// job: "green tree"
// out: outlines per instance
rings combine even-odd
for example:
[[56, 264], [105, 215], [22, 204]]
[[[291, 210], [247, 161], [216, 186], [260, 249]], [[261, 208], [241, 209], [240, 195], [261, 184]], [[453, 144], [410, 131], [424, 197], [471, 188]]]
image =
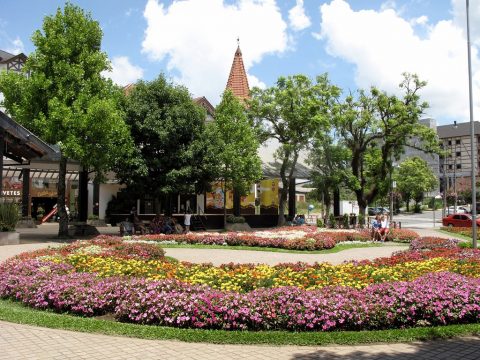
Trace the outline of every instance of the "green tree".
[[424, 193], [434, 190], [438, 183], [437, 178], [429, 167], [426, 161], [418, 157], [413, 157], [407, 159], [401, 163], [398, 169], [394, 174], [394, 178], [396, 181], [398, 190], [401, 192], [403, 198], [406, 202], [407, 207], [407, 211], [409, 211], [409, 203], [411, 199], [415, 199], [416, 205], [422, 199]]
[[[136, 163], [128, 162], [125, 167], [120, 166], [118, 177], [127, 184], [132, 192], [140, 194], [148, 194], [157, 199], [167, 195], [178, 193], [190, 194], [203, 189], [205, 182], [211, 179], [211, 169], [207, 160], [207, 148], [203, 136], [205, 129], [205, 110], [194, 103], [187, 89], [168, 82], [162, 74], [156, 79], [149, 82], [139, 81], [128, 95], [125, 104], [126, 120], [131, 129], [133, 140], [140, 153]], [[143, 167], [147, 170], [143, 173], [139, 168]]]
[[348, 159], [349, 153], [348, 149], [339, 143], [335, 143], [333, 138], [327, 135], [322, 135], [314, 140], [307, 162], [311, 165], [312, 169], [311, 176], [312, 184], [315, 189], [314, 193], [319, 201], [323, 201], [326, 211], [326, 217], [330, 212], [330, 206], [333, 192], [341, 186], [349, 183], [351, 174], [348, 170]]
[[120, 156], [128, 158], [133, 150], [129, 130], [123, 119], [123, 114], [119, 106], [121, 95], [118, 89], [102, 77], [101, 72], [109, 69], [109, 62], [105, 53], [100, 50], [102, 35], [99, 23], [77, 6], [67, 3], [63, 10], [58, 9], [55, 15], [44, 17], [42, 30], [36, 30], [32, 37], [32, 41], [36, 48], [27, 60], [21, 75], [11, 72], [3, 74], [0, 79], [0, 89], [5, 95], [4, 105], [9, 113], [23, 125], [49, 143], [58, 145], [61, 153], [59, 164], [58, 195], [58, 211], [60, 219], [59, 237], [68, 236], [68, 222], [65, 206], [65, 182], [67, 159], [74, 159], [80, 162], [87, 171], [96, 171], [98, 178], [105, 171], [113, 167], [115, 160]]
[[224, 194], [224, 225], [226, 225], [226, 194], [228, 190], [233, 190], [237, 191], [241, 194], [245, 194], [253, 183], [261, 179], [262, 175], [261, 162], [257, 152], [259, 147], [259, 142], [251, 123], [248, 119], [244, 105], [233, 94], [229, 89], [223, 94], [221, 103], [217, 107], [215, 113], [215, 120], [207, 125], [206, 137], [209, 141], [210, 153], [215, 154], [217, 180], [221, 180]]
[[279, 173], [282, 183], [279, 205], [279, 226], [285, 222], [284, 209], [288, 194], [290, 182], [294, 175], [300, 153], [306, 149], [315, 134], [327, 131], [329, 127], [329, 110], [333, 102], [340, 92], [338, 88], [330, 84], [327, 75], [318, 76], [315, 83], [306, 76], [300, 75], [286, 77], [280, 77], [275, 86], [265, 89], [253, 88], [252, 93], [252, 99], [249, 103], [250, 111], [253, 117], [261, 121], [265, 138], [270, 138], [278, 140], [279, 146], [274, 155], [281, 163]]
[[429, 152], [439, 152], [439, 143], [435, 132], [427, 127], [420, 124], [419, 119], [427, 104], [421, 103], [418, 93], [426, 84], [415, 75], [405, 74], [400, 88], [404, 93], [402, 98], [381, 91], [373, 86], [368, 93], [360, 89], [357, 99], [352, 95], [347, 96], [344, 102], [335, 107], [334, 126], [339, 139], [349, 150], [350, 168], [355, 181], [350, 183], [351, 189], [355, 192], [360, 209], [360, 214], [364, 217], [367, 204], [371, 203], [388, 188], [387, 180], [392, 170], [393, 161], [398, 159], [403, 152], [405, 147], [409, 146]]

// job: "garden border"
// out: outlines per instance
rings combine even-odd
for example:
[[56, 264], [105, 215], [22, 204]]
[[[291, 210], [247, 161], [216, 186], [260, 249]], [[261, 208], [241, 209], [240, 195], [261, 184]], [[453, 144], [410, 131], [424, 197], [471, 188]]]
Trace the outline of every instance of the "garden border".
[[450, 325], [444, 326], [368, 331], [302, 332], [274, 331], [239, 331], [184, 329], [147, 325], [141, 325], [89, 318], [57, 313], [50, 311], [31, 309], [15, 301], [0, 299], [0, 320], [15, 323], [49, 328], [117, 336], [133, 337], [142, 339], [161, 340], [176, 340], [188, 342], [198, 342], [222, 344], [253, 344], [316, 346], [325, 345], [347, 345], [423, 341], [475, 335], [480, 335], [480, 323], [474, 324]]

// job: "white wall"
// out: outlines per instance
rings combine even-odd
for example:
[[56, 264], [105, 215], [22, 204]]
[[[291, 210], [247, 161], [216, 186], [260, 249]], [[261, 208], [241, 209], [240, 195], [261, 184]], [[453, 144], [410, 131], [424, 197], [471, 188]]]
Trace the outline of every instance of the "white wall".
[[[99, 189], [99, 218], [104, 220], [106, 210], [108, 203], [112, 198], [112, 196], [116, 196], [120, 189], [124, 188], [126, 185], [114, 184], [100, 184]], [[93, 198], [93, 186], [91, 194], [92, 194], [91, 198]], [[89, 204], [89, 210], [90, 208], [90, 202]]]
[[347, 214], [354, 213], [357, 215], [359, 215], [359, 207], [357, 202], [355, 201], [347, 201], [343, 200], [345, 201], [340, 201], [340, 214], [342, 215]]
[[200, 194], [199, 196], [197, 193], [197, 209], [193, 209], [191, 210], [197, 213], [197, 211], [200, 207], [200, 212], [205, 212], [204, 205], [204, 194]]

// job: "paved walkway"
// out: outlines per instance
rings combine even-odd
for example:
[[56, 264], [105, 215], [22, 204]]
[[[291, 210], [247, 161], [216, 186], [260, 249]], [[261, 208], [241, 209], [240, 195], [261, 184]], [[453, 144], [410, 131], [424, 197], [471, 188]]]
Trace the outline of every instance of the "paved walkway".
[[396, 246], [387, 244], [381, 247], [377, 247], [357, 248], [345, 250], [337, 253], [323, 254], [308, 254], [292, 253], [270, 252], [243, 250], [209, 249], [171, 248], [165, 249], [166, 255], [171, 256], [179, 260], [198, 263], [206, 263], [210, 262], [217, 266], [222, 264], [231, 262], [240, 263], [260, 263], [272, 265], [281, 263], [304, 262], [312, 264], [315, 262], [328, 262], [334, 264], [339, 264], [347, 260], [356, 260], [371, 259], [390, 256], [394, 252], [407, 249], [408, 245]]
[[[458, 359], [471, 360], [480, 358], [480, 337], [467, 337], [458, 339], [438, 341], [354, 346], [301, 347], [297, 346], [225, 345], [145, 340], [42, 328], [0, 321], [0, 359], [143, 359], [196, 359], [200, 360], [231, 359], [272, 359], [276, 360], [289, 359], [305, 360], [310, 359], [364, 359], [368, 360], [385, 359], [423, 359], [427, 360], [440, 359]], [[236, 262], [264, 262], [273, 263], [291, 261], [323, 261], [338, 262], [354, 258], [373, 258], [379, 256], [387, 256], [390, 252], [398, 250], [398, 246], [386, 246], [381, 248], [359, 248], [332, 254], [291, 254], [245, 251], [211, 250], [194, 250], [189, 253], [187, 249], [167, 249], [168, 254], [184, 260], [199, 262], [205, 261], [222, 262], [234, 260]], [[48, 246], [56, 246], [60, 244], [44, 236], [42, 243], [36, 243], [32, 240], [20, 245], [0, 246], [0, 261], [21, 252]], [[187, 250], [183, 255], [179, 252]], [[446, 235], [438, 233], [438, 236]]]
[[197, 360], [237, 359], [271, 359], [275, 360], [292, 359], [302, 360], [319, 359], [399, 359], [426, 359], [430, 360], [445, 359], [456, 359], [469, 360], [480, 359], [480, 337], [469, 337], [451, 340], [441, 341], [351, 346], [299, 347], [300, 346], [224, 345], [135, 339], [50, 329], [0, 322], [0, 359], [59, 359], [63, 360], [76, 359], [189, 359]]

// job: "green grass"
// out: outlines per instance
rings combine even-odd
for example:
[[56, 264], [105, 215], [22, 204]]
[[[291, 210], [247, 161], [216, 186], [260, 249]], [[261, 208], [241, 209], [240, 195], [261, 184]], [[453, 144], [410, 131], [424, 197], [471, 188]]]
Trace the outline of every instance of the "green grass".
[[438, 229], [436, 231], [453, 236], [454, 237], [468, 241], [472, 242], [472, 237], [468, 236], [458, 233], [454, 233], [446, 230], [442, 230]]
[[297, 250], [277, 248], [265, 247], [236, 246], [220, 245], [187, 244], [158, 244], [163, 248], [179, 248], [202, 249], [215, 249], [238, 250], [258, 251], [271, 252], [289, 253], [312, 254], [320, 254], [335, 253], [350, 249], [358, 248], [373, 247], [380, 247], [384, 244], [376, 243], [355, 243], [351, 244], [347, 243], [342, 243], [337, 245], [333, 249], [315, 250]]
[[422, 340], [441, 339], [454, 337], [480, 334], [480, 324], [451, 325], [447, 326], [386, 330], [375, 331], [313, 332], [263, 331], [258, 332], [211, 330], [180, 329], [156, 326], [137, 325], [55, 313], [51, 311], [42, 311], [28, 308], [19, 303], [9, 300], [0, 300], [0, 320], [23, 324], [52, 328], [110, 335], [116, 335], [146, 339], [179, 340], [189, 342], [200, 342], [226, 344], [312, 345], [319, 345], [340, 344], [347, 345], [389, 342], [404, 342]]

